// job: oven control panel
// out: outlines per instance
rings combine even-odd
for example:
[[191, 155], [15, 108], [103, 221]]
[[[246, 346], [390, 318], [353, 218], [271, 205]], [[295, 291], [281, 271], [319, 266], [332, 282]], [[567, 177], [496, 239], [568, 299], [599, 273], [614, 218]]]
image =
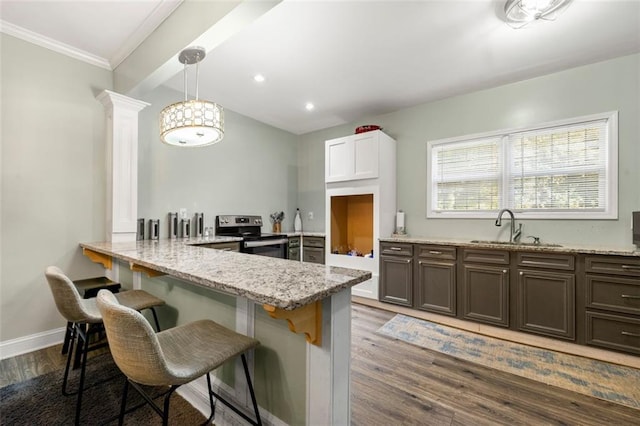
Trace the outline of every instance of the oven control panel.
[[250, 216], [228, 215], [222, 215], [216, 217], [216, 227], [227, 227], [250, 226], [256, 226], [261, 227], [263, 223], [261, 216]]

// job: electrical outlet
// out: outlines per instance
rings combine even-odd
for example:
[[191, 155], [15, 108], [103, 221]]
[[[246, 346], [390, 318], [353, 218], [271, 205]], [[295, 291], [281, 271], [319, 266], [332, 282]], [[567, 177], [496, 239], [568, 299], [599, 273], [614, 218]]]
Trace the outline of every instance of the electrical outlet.
[[187, 209], [185, 208], [180, 208], [179, 211], [179, 215], [181, 219], [186, 219], [187, 217]]
[[309, 220], [313, 220], [314, 218], [314, 213], [311, 211], [309, 211], [308, 214], [308, 218]]

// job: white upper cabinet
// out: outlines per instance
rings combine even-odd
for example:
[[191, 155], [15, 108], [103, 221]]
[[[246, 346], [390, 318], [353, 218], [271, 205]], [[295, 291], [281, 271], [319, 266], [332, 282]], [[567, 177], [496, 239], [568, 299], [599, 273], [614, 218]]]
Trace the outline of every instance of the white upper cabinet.
[[325, 150], [325, 182], [335, 182], [376, 178], [379, 176], [379, 165], [380, 161], [379, 156], [381, 138], [389, 138], [385, 134], [378, 130], [339, 138], [326, 141]]

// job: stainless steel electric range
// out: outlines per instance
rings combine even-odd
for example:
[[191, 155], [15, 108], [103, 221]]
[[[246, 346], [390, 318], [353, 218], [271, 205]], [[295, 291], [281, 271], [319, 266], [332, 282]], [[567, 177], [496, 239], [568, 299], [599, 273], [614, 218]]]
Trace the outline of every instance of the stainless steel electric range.
[[242, 237], [241, 252], [279, 258], [287, 258], [288, 248], [288, 238], [282, 235], [261, 233], [261, 228], [263, 224], [261, 216], [239, 215], [220, 215], [216, 216], [215, 227], [215, 232], [217, 236], [227, 236]]

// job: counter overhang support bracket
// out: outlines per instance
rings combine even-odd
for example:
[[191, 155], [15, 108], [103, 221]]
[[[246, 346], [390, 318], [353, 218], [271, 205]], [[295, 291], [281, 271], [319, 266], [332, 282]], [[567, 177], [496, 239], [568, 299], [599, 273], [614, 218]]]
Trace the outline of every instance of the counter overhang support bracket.
[[137, 264], [133, 262], [130, 262], [130, 269], [135, 272], [140, 272], [144, 273], [149, 277], [151, 278], [159, 276], [166, 275], [165, 273], [156, 270]]
[[296, 333], [304, 333], [307, 342], [321, 347], [322, 323], [322, 301], [317, 301], [293, 310], [287, 310], [279, 308], [266, 304], [263, 305], [263, 309], [273, 318], [278, 319], [283, 319], [287, 320], [290, 331]]
[[102, 264], [105, 269], [111, 270], [113, 261], [111, 256], [101, 253], [85, 248], [82, 249], [84, 255], [89, 258], [93, 262]]

